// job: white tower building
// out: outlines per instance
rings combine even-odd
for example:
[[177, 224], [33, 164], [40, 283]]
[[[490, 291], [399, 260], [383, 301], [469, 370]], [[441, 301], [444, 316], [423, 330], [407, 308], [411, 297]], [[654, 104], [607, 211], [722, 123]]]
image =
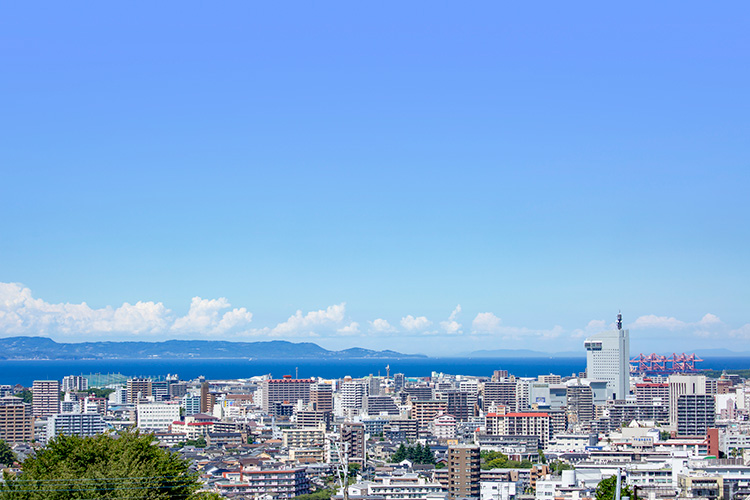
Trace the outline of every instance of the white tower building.
[[607, 381], [608, 396], [611, 399], [626, 399], [629, 392], [629, 330], [622, 330], [622, 316], [618, 313], [617, 320], [617, 330], [601, 332], [585, 340], [584, 345], [587, 352], [587, 379], [594, 379]]

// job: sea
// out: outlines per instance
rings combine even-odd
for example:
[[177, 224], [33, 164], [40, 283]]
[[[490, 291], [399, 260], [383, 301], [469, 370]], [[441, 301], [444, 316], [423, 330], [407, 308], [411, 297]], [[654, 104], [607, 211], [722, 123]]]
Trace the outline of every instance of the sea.
[[[202, 376], [210, 380], [235, 379], [271, 374], [275, 378], [290, 375], [302, 378], [319, 377], [326, 379], [375, 375], [385, 376], [388, 366], [391, 374], [402, 373], [409, 377], [427, 377], [434, 373], [457, 374], [475, 376], [491, 376], [494, 370], [507, 370], [511, 374], [523, 377], [534, 377], [551, 373], [566, 376], [577, 374], [585, 370], [586, 360], [582, 357], [448, 358], [434, 358], [366, 359], [134, 359], [78, 360], [0, 360], [0, 384], [31, 386], [34, 380], [59, 380], [68, 375], [109, 374], [120, 374], [130, 377], [148, 377], [159, 378], [174, 373], [184, 380], [190, 380]], [[705, 369], [750, 369], [750, 357], [710, 357], [699, 363], [698, 367]]]

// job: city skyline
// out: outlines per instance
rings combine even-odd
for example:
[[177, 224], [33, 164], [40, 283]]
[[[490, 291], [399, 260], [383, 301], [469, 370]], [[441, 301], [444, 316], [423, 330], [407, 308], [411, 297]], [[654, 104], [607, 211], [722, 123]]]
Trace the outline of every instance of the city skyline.
[[50, 2], [41, 9], [18, 3], [0, 6], [0, 56], [5, 72], [0, 85], [0, 336], [49, 334], [55, 340], [202, 338], [311, 340], [327, 348], [359, 347], [437, 354], [502, 348], [581, 352], [584, 337], [610, 327], [618, 310], [622, 310], [634, 353], [719, 348], [746, 352], [750, 333], [749, 148], [750, 6], [739, 1], [713, 6], [673, 2], [633, 5], [497, 5], [488, 1], [468, 7], [419, 2], [407, 5], [250, 5], [231, 3], [210, 7], [167, 3], [140, 8], [103, 4], [80, 9]]

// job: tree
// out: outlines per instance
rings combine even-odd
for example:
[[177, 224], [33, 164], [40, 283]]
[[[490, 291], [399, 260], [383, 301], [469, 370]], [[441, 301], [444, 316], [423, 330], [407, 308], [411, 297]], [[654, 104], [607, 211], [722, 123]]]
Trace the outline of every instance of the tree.
[[93, 394], [95, 397], [104, 398], [108, 397], [111, 393], [115, 392], [115, 389], [109, 388], [89, 388], [88, 391], [89, 394]]
[[85, 437], [60, 435], [33, 456], [23, 462], [21, 475], [0, 486], [0, 498], [7, 498], [27, 500], [46, 500], [66, 498], [89, 499], [107, 498], [111, 500], [137, 498], [152, 500], [178, 499], [183, 500], [205, 500], [219, 498], [215, 493], [197, 493], [201, 486], [198, 473], [190, 471], [188, 462], [176, 453], [166, 451], [152, 444], [153, 436], [149, 434], [141, 434], [137, 432], [123, 432], [118, 435], [104, 434], [93, 437]]
[[10, 466], [15, 462], [16, 458], [14, 453], [9, 445], [4, 441], [0, 439], [0, 464], [2, 464]]
[[[616, 491], [617, 476], [615, 474], [609, 478], [603, 479], [597, 487], [595, 495], [597, 500], [614, 500]], [[631, 488], [626, 485], [622, 481], [621, 486], [621, 497], [629, 496], [631, 500], [637, 500], [637, 498], [634, 494]]]
[[16, 396], [22, 398], [23, 402], [30, 404], [34, 403], [33, 402], [33, 395], [31, 390], [26, 388], [23, 389], [23, 390], [16, 394]]

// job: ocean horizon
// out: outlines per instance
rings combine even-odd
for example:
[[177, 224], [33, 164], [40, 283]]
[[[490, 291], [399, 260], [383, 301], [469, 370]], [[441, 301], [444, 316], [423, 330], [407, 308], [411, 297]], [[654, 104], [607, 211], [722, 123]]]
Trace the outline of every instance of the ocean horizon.
[[[395, 358], [325, 359], [122, 359], [70, 360], [0, 360], [0, 384], [21, 384], [27, 387], [32, 385], [34, 380], [59, 380], [68, 375], [78, 375], [119, 373], [131, 377], [162, 377], [168, 374], [178, 374], [183, 381], [203, 376], [210, 380], [237, 379], [270, 374], [278, 379], [287, 374], [303, 378], [320, 377], [324, 379], [386, 375], [386, 366], [390, 366], [390, 374], [403, 373], [408, 377], [425, 377], [434, 372], [458, 375], [481, 376], [491, 376], [494, 370], [507, 370], [511, 374], [522, 377], [534, 377], [551, 373], [563, 376], [569, 376], [584, 371], [586, 366], [586, 358], [574, 357], [456, 358], [441, 357], [429, 358]], [[750, 369], [750, 357], [708, 357], [697, 366], [701, 369]]]

